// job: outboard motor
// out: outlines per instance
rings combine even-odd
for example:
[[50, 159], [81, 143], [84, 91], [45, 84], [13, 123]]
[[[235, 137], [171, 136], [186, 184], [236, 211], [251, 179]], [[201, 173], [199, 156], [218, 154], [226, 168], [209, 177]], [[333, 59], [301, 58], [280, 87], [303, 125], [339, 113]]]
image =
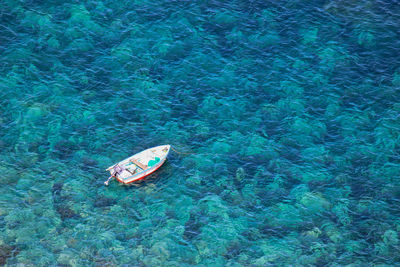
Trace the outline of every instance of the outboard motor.
[[120, 166], [118, 164], [113, 167], [113, 172], [111, 176], [107, 179], [108, 180], [103, 183], [106, 185], [108, 185], [110, 180], [114, 177], [118, 177], [116, 176], [120, 174], [126, 169], [124, 167]]
[[113, 176], [117, 176], [117, 175], [122, 173], [125, 169], [124, 167], [120, 166], [118, 164], [114, 166], [113, 169], [114, 171]]

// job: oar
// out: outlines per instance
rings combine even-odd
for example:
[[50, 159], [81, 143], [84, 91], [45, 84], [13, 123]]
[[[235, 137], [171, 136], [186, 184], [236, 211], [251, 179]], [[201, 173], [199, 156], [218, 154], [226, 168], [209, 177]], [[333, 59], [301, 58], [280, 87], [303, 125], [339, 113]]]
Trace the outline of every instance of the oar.
[[[103, 183], [107, 186], [108, 186], [110, 181], [114, 176], [112, 175], [107, 179], [108, 180]], [[110, 171], [111, 172], [110, 170], [116, 166], [118, 165], [118, 163], [106, 169], [106, 171]]]
[[108, 180], [103, 183], [107, 186], [109, 185], [109, 181], [115, 176], [112, 175], [107, 179]]

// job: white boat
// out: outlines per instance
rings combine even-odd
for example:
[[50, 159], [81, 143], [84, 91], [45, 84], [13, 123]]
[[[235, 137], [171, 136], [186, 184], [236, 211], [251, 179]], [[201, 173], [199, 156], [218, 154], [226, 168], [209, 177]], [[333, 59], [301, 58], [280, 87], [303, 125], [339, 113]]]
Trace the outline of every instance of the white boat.
[[136, 154], [106, 169], [106, 171], [110, 171], [111, 175], [105, 183], [107, 186], [112, 178], [116, 178], [120, 182], [124, 184], [128, 184], [142, 179], [157, 170], [165, 161], [168, 155], [170, 149], [170, 145], [163, 145], [151, 148], [150, 148]]

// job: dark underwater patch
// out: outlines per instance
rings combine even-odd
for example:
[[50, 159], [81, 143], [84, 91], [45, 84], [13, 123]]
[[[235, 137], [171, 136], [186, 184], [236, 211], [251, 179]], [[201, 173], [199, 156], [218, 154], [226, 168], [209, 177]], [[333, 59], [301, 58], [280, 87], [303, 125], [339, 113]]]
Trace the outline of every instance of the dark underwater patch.
[[15, 246], [4, 244], [2, 245], [0, 245], [0, 265], [4, 265], [7, 263], [7, 259], [15, 257], [20, 253], [20, 250]]
[[95, 207], [106, 207], [111, 206], [116, 204], [118, 202], [115, 199], [103, 197], [99, 197], [101, 198], [97, 198], [93, 205]]

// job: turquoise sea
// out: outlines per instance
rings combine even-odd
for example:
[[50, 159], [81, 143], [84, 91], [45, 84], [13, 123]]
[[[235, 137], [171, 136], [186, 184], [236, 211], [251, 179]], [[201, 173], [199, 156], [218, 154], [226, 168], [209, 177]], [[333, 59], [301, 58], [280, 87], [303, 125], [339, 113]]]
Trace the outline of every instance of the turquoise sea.
[[[400, 2], [388, 0], [235, 1], [165, 1], [135, 0], [126, 1], [94, 0], [83, 1], [1, 0], [0, 9], [0, 265], [17, 266], [393, 266], [400, 264]], [[108, 178], [107, 167], [144, 149], [168, 143], [181, 154], [171, 151], [166, 163], [148, 179], [130, 186], [119, 185], [115, 180], [107, 187], [102, 183]]]

